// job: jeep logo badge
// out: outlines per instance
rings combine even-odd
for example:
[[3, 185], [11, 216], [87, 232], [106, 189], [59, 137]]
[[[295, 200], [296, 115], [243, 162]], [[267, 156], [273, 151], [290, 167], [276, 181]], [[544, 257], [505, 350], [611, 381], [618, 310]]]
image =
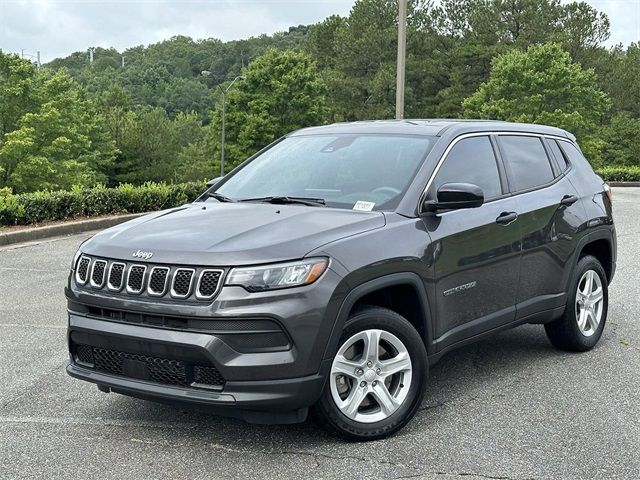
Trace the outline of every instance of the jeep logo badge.
[[153, 255], [153, 252], [146, 252], [139, 250], [135, 251], [132, 256], [135, 258], [140, 258], [145, 260], [149, 260]]

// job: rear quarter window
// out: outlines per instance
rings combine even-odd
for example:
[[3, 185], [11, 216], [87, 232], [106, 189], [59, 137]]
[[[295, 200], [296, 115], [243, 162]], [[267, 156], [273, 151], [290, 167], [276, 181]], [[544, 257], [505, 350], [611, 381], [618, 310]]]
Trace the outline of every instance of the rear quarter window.
[[531, 136], [509, 135], [500, 135], [499, 140], [500, 148], [510, 171], [513, 190], [518, 191], [526, 190], [544, 185], [554, 180], [554, 174], [548, 157], [541, 138]]
[[581, 165], [590, 170], [592, 170], [592, 167], [577, 147], [573, 143], [566, 141], [561, 140], [557, 142], [560, 147], [570, 162], [577, 165]]
[[561, 150], [559, 146], [557, 141], [553, 139], [547, 139], [548, 144], [551, 151], [560, 169], [560, 173], [564, 172], [568, 169], [569, 165], [567, 159]]

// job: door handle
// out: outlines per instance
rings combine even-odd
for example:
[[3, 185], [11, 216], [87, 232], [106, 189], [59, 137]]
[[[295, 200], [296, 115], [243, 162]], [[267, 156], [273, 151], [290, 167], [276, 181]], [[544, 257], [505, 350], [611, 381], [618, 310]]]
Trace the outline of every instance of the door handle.
[[578, 201], [578, 197], [575, 195], [566, 195], [561, 199], [560, 204], [564, 206], [569, 206], [574, 204], [574, 203]]
[[503, 212], [497, 217], [496, 222], [497, 223], [503, 225], [507, 225], [511, 223], [517, 219], [519, 215], [515, 212]]

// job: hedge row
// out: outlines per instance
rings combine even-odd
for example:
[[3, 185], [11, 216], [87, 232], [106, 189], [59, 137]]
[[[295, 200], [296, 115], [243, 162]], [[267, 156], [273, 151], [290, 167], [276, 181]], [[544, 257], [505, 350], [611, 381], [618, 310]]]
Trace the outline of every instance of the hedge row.
[[596, 169], [596, 171], [605, 181], [614, 182], [640, 182], [640, 166], [608, 166], [600, 168]]
[[180, 184], [148, 183], [138, 186], [123, 184], [115, 188], [98, 187], [77, 189], [70, 191], [38, 192], [13, 195], [6, 189], [0, 189], [0, 226], [33, 224], [41, 222], [112, 214], [135, 213], [151, 211], [174, 207], [192, 201], [200, 195], [206, 187], [202, 182]]

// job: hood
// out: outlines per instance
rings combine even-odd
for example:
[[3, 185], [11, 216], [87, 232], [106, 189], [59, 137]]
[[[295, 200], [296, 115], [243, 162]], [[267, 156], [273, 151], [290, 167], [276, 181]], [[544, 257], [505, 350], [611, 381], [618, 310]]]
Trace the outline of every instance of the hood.
[[[103, 231], [82, 246], [83, 253], [132, 261], [134, 252], [140, 251], [153, 253], [149, 261], [155, 263], [222, 266], [268, 263], [302, 258], [309, 252], [325, 244], [356, 234], [385, 226], [385, 218], [383, 212], [367, 212], [296, 205], [277, 205], [257, 203], [212, 203], [190, 204], [182, 207], [149, 214]], [[136, 258], [140, 263], [146, 260]]]

